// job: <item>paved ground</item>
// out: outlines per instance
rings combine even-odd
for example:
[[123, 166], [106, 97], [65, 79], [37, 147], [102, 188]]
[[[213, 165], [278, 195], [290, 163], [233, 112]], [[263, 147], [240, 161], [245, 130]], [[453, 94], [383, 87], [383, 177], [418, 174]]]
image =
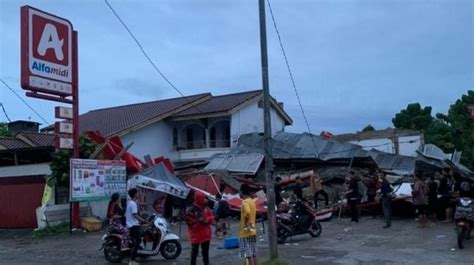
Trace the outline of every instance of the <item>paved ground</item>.
[[[292, 238], [288, 244], [279, 246], [280, 256], [291, 264], [303, 265], [310, 264], [474, 264], [474, 240], [468, 243], [464, 250], [457, 250], [455, 235], [452, 224], [439, 223], [436, 227], [421, 229], [416, 228], [416, 223], [412, 220], [395, 220], [391, 229], [382, 229], [383, 223], [380, 219], [363, 218], [359, 224], [350, 225], [348, 219], [336, 220], [323, 223], [323, 232], [320, 238], [313, 239], [308, 234]], [[101, 233], [77, 233], [72, 236], [63, 236], [38, 240], [31, 240], [30, 231], [0, 231], [0, 264], [107, 264], [101, 252], [97, 251], [101, 245]], [[242, 264], [238, 257], [238, 250], [229, 250], [219, 249], [223, 241], [213, 240], [211, 248], [211, 264]], [[144, 260], [142, 264], [189, 264], [189, 246], [187, 241], [183, 239], [183, 254], [174, 262], [165, 261], [160, 257]], [[264, 241], [259, 242], [259, 253], [262, 258], [268, 257], [266, 237]]]

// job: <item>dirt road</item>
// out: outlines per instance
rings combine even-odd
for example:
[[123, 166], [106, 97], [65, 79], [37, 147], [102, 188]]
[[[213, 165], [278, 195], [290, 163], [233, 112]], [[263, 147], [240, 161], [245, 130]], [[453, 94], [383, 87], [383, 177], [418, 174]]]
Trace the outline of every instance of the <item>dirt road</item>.
[[[383, 221], [379, 219], [362, 218], [361, 223], [354, 225], [349, 224], [348, 219], [336, 220], [322, 223], [323, 227], [323, 232], [320, 238], [313, 239], [308, 235], [294, 237], [285, 245], [281, 245], [279, 249], [281, 258], [294, 265], [317, 264], [448, 264], [474, 264], [474, 241], [468, 243], [464, 250], [457, 250], [453, 224], [440, 223], [434, 227], [422, 229], [416, 228], [416, 223], [412, 220], [395, 220], [391, 229], [382, 229]], [[101, 252], [97, 251], [101, 245], [101, 233], [77, 233], [72, 236], [63, 236], [38, 240], [32, 240], [29, 231], [0, 231], [0, 264], [107, 264]], [[212, 264], [241, 265], [237, 249], [229, 250], [221, 249], [222, 241], [213, 240], [210, 254]], [[175, 262], [164, 261], [160, 256], [141, 261], [142, 264], [189, 264], [189, 245], [187, 241], [182, 239], [183, 253]], [[263, 241], [259, 242], [259, 256], [263, 259], [268, 257], [266, 236], [262, 236]], [[172, 228], [177, 231], [177, 226]]]

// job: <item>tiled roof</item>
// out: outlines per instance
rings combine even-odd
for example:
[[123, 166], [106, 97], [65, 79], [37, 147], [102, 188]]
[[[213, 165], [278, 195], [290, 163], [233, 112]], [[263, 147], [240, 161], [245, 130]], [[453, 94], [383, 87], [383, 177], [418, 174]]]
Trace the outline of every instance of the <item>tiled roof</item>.
[[[128, 105], [102, 109], [94, 110], [81, 115], [80, 116], [80, 131], [82, 132], [90, 130], [98, 131], [105, 136], [110, 136], [116, 134], [150, 120], [175, 110], [202, 98], [210, 96], [210, 94], [208, 93], [184, 97], [186, 98], [176, 98], [150, 102]], [[44, 129], [51, 129], [51, 126]]]
[[37, 146], [44, 147], [53, 146], [54, 144], [55, 134], [44, 133], [30, 132], [24, 131], [18, 133], [17, 136], [18, 138], [18, 134], [26, 138], [30, 141]]
[[351, 134], [347, 134], [335, 135], [333, 138], [334, 140], [346, 142], [351, 141], [358, 141], [370, 139], [384, 139], [392, 137], [396, 137], [411, 136], [419, 135], [422, 133], [418, 131], [401, 129], [387, 128], [387, 129], [371, 131], [361, 132]]
[[241, 104], [261, 94], [263, 90], [254, 90], [256, 91], [251, 91], [224, 95], [212, 97], [212, 98], [204, 102], [197, 105], [196, 108], [190, 108], [173, 115], [173, 117], [192, 116], [190, 115], [207, 114], [213, 113], [224, 112], [229, 111]]
[[[157, 122], [160, 118], [175, 117], [184, 117], [199, 114], [206, 114], [227, 112], [244, 103], [256, 97], [262, 93], [261, 89], [245, 92], [218, 96], [214, 97], [209, 93], [194, 95], [183, 98], [182, 97], [150, 102], [115, 107], [95, 110], [80, 115], [80, 132], [91, 131], [98, 131], [105, 136], [110, 136], [122, 133], [127, 130], [134, 128], [148, 122]], [[50, 131], [54, 129], [53, 125], [42, 129], [44, 131]], [[281, 110], [287, 117], [291, 125], [291, 118]], [[196, 103], [196, 108], [191, 104]]]
[[53, 134], [32, 132], [26, 131], [16, 133], [15, 137], [0, 137], [0, 150], [6, 150], [23, 149], [39, 147], [53, 147], [54, 143], [55, 135]]
[[24, 142], [19, 139], [18, 139], [11, 137], [0, 137], [0, 149], [16, 149], [27, 148], [31, 147], [31, 146]]

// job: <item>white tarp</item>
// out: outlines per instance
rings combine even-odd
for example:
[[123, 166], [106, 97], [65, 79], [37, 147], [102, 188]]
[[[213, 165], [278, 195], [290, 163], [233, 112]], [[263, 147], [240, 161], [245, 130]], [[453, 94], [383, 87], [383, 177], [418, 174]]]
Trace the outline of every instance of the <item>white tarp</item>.
[[190, 189], [183, 185], [177, 185], [167, 182], [159, 180], [153, 178], [140, 175], [136, 175], [128, 180], [128, 187], [131, 188], [140, 187], [166, 193], [175, 196], [182, 198], [186, 198], [188, 194]]

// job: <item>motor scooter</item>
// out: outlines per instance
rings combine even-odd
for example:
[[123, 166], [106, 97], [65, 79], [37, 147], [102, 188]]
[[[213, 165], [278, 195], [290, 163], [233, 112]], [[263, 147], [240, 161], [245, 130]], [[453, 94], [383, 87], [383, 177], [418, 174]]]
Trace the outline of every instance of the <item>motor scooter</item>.
[[[148, 218], [148, 221], [152, 224], [141, 226], [141, 239], [140, 246], [137, 252], [137, 257], [144, 257], [155, 256], [161, 253], [164, 258], [168, 260], [174, 260], [181, 254], [182, 248], [178, 236], [170, 232], [168, 228], [169, 226], [165, 219], [153, 215]], [[121, 250], [121, 245], [122, 235], [113, 229], [109, 229], [102, 238], [103, 244], [100, 250], [103, 250], [104, 256], [107, 261], [111, 263], [120, 263], [125, 257], [130, 256], [130, 250], [124, 251]], [[131, 250], [134, 244], [134, 239], [130, 238], [128, 243]]]

